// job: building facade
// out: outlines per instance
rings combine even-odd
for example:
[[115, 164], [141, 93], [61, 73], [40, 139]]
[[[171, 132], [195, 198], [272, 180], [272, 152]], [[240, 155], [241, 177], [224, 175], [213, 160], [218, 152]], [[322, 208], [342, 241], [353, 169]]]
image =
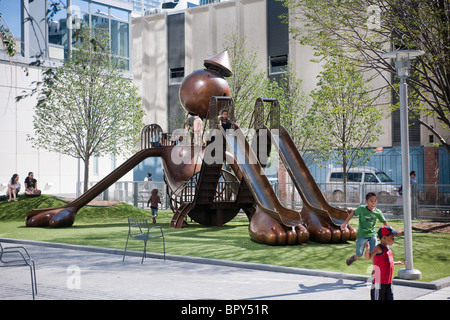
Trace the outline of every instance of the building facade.
[[[277, 0], [231, 0], [180, 9], [176, 6], [170, 10], [133, 19], [133, 71], [135, 83], [140, 89], [146, 114], [145, 123], [159, 123], [164, 130], [171, 131], [182, 126], [185, 114], [179, 102], [178, 95], [179, 88], [184, 76], [197, 69], [203, 68], [203, 60], [225, 49], [224, 45], [227, 34], [234, 30], [242, 37], [246, 37], [248, 47], [256, 51], [261, 70], [267, 70], [267, 77], [277, 79], [288, 62], [293, 64], [297, 76], [303, 80], [303, 88], [308, 94], [316, 87], [318, 75], [322, 65], [310, 61], [315, 57], [312, 48], [301, 45], [290, 38], [288, 26], [280, 20], [280, 15], [287, 13], [287, 9]], [[414, 148], [413, 153], [418, 152], [421, 158], [411, 165], [418, 173], [419, 183], [450, 183], [450, 167], [439, 159], [449, 159], [443, 147], [437, 147], [430, 143], [430, 133], [426, 128], [411, 121], [410, 132], [410, 146]], [[394, 111], [381, 124], [384, 132], [375, 146], [369, 146], [383, 151], [376, 153], [378, 157], [385, 155], [390, 157], [399, 156], [400, 130], [399, 111]], [[398, 159], [394, 159], [389, 165], [383, 165], [390, 174], [400, 181]], [[375, 102], [379, 104], [395, 103], [394, 98], [387, 94]], [[436, 121], [430, 120], [448, 140], [449, 132], [440, 127]], [[370, 84], [374, 87], [384, 87], [383, 79], [379, 78]], [[422, 162], [426, 153], [427, 163]], [[373, 162], [382, 163], [377, 158]], [[141, 172], [136, 173], [142, 177]]]
[[[77, 159], [33, 148], [26, 136], [33, 133], [33, 108], [36, 103], [35, 97], [29, 97], [16, 103], [15, 97], [31, 90], [41, 78], [41, 68], [29, 65], [38, 53], [42, 53], [45, 66], [58, 66], [67, 54], [73, 40], [73, 31], [84, 24], [108, 29], [114, 54], [125, 59], [123, 67], [139, 88], [143, 107], [146, 113], [145, 124], [157, 123], [167, 132], [182, 127], [185, 117], [185, 112], [179, 102], [178, 92], [183, 78], [194, 70], [203, 68], [203, 60], [223, 50], [227, 35], [233, 30], [241, 37], [246, 37], [249, 46], [256, 51], [260, 70], [267, 70], [267, 77], [277, 79], [288, 62], [293, 63], [297, 76], [303, 80], [303, 88], [307, 93], [315, 89], [321, 65], [310, 61], [314, 56], [313, 49], [290, 39], [287, 24], [282, 23], [279, 16], [287, 12], [280, 1], [272, 0], [201, 0], [165, 2], [152, 12], [150, 6], [157, 4], [153, 1], [139, 0], [62, 0], [64, 6], [45, 23], [46, 9], [52, 9], [51, 0], [35, 0], [31, 2], [19, 0], [0, 0], [0, 13], [16, 38], [17, 54], [11, 58], [0, 48], [0, 134], [4, 140], [0, 153], [0, 195], [4, 192], [12, 174], [19, 173], [21, 184], [29, 171], [33, 171], [43, 192], [53, 194], [74, 194], [80, 173]], [[415, 126], [411, 131], [410, 145], [426, 159], [417, 162], [420, 169], [412, 167], [418, 172], [419, 183], [450, 183], [449, 157], [444, 155], [446, 151], [430, 144], [430, 133], [421, 126]], [[384, 133], [375, 147], [383, 147], [384, 153], [395, 153], [399, 143], [398, 129], [399, 122], [394, 114], [381, 123]], [[95, 158], [91, 166], [91, 181], [99, 181], [126, 159], [111, 157]], [[148, 159], [122, 180], [143, 180], [147, 172], [153, 172], [153, 180], [163, 180], [159, 159]], [[29, 15], [35, 19], [33, 24], [26, 20]], [[439, 129], [441, 133], [448, 136], [448, 131]], [[149, 13], [143, 14], [144, 7], [149, 9]], [[395, 165], [391, 170], [397, 170]]]
[[[83, 177], [78, 160], [64, 155], [35, 149], [27, 139], [27, 135], [33, 135], [33, 119], [36, 94], [16, 102], [16, 97], [30, 92], [41, 79], [42, 66], [30, 66], [31, 62], [36, 61], [36, 55], [40, 55], [43, 67], [58, 67], [71, 48], [74, 31], [83, 25], [95, 26], [106, 29], [110, 35], [110, 44], [114, 54], [126, 60], [123, 66], [131, 79], [130, 65], [131, 51], [131, 20], [132, 4], [127, 0], [92, 1], [84, 0], [63, 0], [55, 15], [48, 15], [49, 19], [46, 23], [46, 12], [53, 9], [52, 4], [56, 1], [42, 0], [27, 1], [17, 0], [0, 0], [0, 11], [2, 15], [2, 25], [8, 26], [16, 40], [16, 54], [12, 57], [8, 56], [3, 49], [0, 49], [0, 117], [0, 134], [3, 139], [3, 145], [0, 151], [0, 194], [4, 194], [9, 180], [15, 172], [19, 175], [23, 190], [23, 182], [29, 171], [33, 172], [43, 193], [52, 194], [66, 194], [75, 195], [78, 178]], [[112, 157], [93, 158], [90, 175], [92, 181], [98, 181], [118, 166], [124, 159]], [[132, 180], [132, 172], [123, 179]], [[28, 19], [33, 18], [33, 23]]]

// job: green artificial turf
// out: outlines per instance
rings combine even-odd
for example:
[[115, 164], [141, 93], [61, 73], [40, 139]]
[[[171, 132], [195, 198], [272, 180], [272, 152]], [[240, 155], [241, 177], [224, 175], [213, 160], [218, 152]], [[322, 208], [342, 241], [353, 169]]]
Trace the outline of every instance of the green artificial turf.
[[[181, 229], [168, 228], [173, 213], [169, 210], [160, 210], [156, 225], [163, 226], [166, 242], [166, 253], [171, 254], [260, 263], [358, 274], [369, 275], [372, 262], [361, 259], [347, 268], [345, 260], [355, 252], [355, 242], [332, 244], [322, 244], [310, 241], [302, 245], [282, 246], [270, 246], [253, 242], [248, 233], [248, 218], [244, 215], [239, 215], [222, 227], [206, 227], [193, 222]], [[17, 203], [4, 201], [0, 201], [0, 237], [66, 243], [124, 249], [128, 229], [127, 218], [132, 217], [150, 218], [150, 212], [124, 203], [111, 207], [85, 207], [80, 210], [72, 227], [56, 229], [48, 228], [30, 228], [25, 226], [24, 218], [27, 212], [33, 208], [55, 207], [66, 203], [51, 196], [43, 195], [41, 197], [28, 199], [22, 196]], [[450, 254], [448, 247], [450, 240], [450, 234], [440, 233], [413, 233], [414, 267], [422, 272], [423, 281], [430, 281], [450, 276], [449, 264]], [[399, 236], [392, 247], [395, 260], [404, 260], [403, 236]], [[150, 242], [149, 251], [162, 253], [162, 241], [158, 239]], [[403, 221], [390, 219], [389, 224], [399, 230], [403, 230]], [[141, 241], [130, 241], [129, 246], [130, 250], [142, 250]], [[351, 224], [357, 228], [357, 219], [352, 219]], [[394, 275], [403, 266], [395, 266]]]

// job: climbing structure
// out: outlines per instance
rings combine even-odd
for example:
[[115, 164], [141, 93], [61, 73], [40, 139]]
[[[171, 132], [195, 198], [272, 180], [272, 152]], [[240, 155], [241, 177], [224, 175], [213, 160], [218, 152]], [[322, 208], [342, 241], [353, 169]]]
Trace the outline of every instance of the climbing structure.
[[[221, 226], [235, 217], [241, 209], [246, 213], [250, 221], [249, 230], [251, 238], [255, 241], [272, 245], [297, 244], [312, 240], [324, 243], [356, 240], [356, 231], [350, 226], [342, 231], [340, 226], [347, 216], [347, 212], [331, 207], [326, 201], [301, 157], [288, 132], [279, 123], [279, 105], [277, 99], [256, 99], [253, 123], [257, 133], [251, 144], [241, 129], [235, 127], [226, 131], [218, 122], [218, 116], [222, 110], [227, 110], [231, 120], [234, 121], [234, 102], [225, 77], [233, 74], [225, 51], [204, 61], [206, 69], [196, 70], [185, 78], [180, 88], [180, 100], [188, 114], [202, 118], [203, 131], [194, 133], [200, 135], [200, 139], [192, 139], [191, 134], [165, 133], [158, 124], [147, 125], [141, 132], [141, 150], [78, 198], [64, 207], [32, 210], [27, 214], [26, 225], [32, 227], [65, 227], [73, 225], [77, 211], [148, 157], [161, 157], [169, 202], [173, 215], [169, 226], [180, 229], [187, 217], [205, 226]], [[301, 212], [286, 208], [280, 202], [264, 172], [264, 167], [272, 150], [277, 151], [303, 201], [303, 208]], [[263, 110], [270, 110], [266, 116]], [[264, 104], [271, 104], [268, 109]]]

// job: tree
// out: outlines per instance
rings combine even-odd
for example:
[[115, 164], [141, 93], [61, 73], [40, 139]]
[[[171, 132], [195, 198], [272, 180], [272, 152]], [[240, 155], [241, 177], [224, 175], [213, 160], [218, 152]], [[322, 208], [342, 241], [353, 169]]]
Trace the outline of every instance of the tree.
[[[317, 142], [324, 141], [318, 137], [324, 133], [316, 129], [322, 127], [323, 118], [310, 108], [310, 100], [308, 96], [303, 90], [302, 81], [296, 74], [292, 63], [288, 64], [285, 73], [281, 75], [278, 81], [267, 79], [267, 70], [263, 71], [258, 70], [257, 53], [253, 48], [249, 48], [246, 37], [240, 37], [236, 32], [232, 32], [226, 36], [227, 41], [222, 45], [227, 48], [233, 72], [233, 76], [228, 79], [231, 95], [235, 101], [235, 116], [241, 127], [247, 127], [251, 125], [255, 102], [258, 97], [269, 98], [277, 98], [280, 104], [280, 122], [289, 132], [299, 150], [307, 163], [314, 161], [323, 150]], [[268, 109], [263, 111], [266, 117], [269, 112], [269, 104], [264, 104]]]
[[347, 172], [351, 167], [360, 165], [365, 163], [373, 152], [366, 147], [377, 141], [382, 131], [380, 124], [383, 114], [382, 110], [374, 105], [374, 99], [369, 95], [370, 90], [363, 76], [356, 66], [346, 60], [337, 58], [328, 58], [320, 74], [318, 86], [311, 94], [313, 99], [313, 108], [325, 120], [322, 130], [327, 133], [322, 143], [322, 150], [328, 150], [326, 157], [342, 165], [344, 182], [344, 200], [346, 200], [346, 194]]
[[118, 155], [128, 151], [135, 147], [143, 124], [142, 119], [144, 114], [136, 88], [119, 67], [120, 62], [112, 54], [108, 44], [108, 34], [100, 29], [81, 29], [78, 43], [71, 53], [71, 57], [65, 60], [62, 66], [51, 72], [43, 71], [44, 78], [35, 109], [35, 115], [33, 119], [34, 135], [28, 136], [34, 147], [60, 153], [82, 159], [84, 163], [84, 191], [88, 190], [89, 174], [89, 164], [91, 156], [102, 156], [106, 154]]
[[311, 45], [320, 54], [346, 57], [353, 60], [362, 67], [374, 70], [386, 80], [386, 84], [397, 94], [390, 78], [383, 75], [383, 70], [395, 75], [395, 67], [389, 60], [382, 57], [381, 53], [395, 49], [422, 49], [426, 54], [417, 58], [411, 69], [412, 76], [408, 80], [415, 99], [410, 99], [409, 113], [422, 125], [428, 128], [450, 153], [450, 143], [433, 126], [426, 122], [426, 115], [438, 120], [442, 127], [450, 131], [450, 2], [446, 0], [431, 0], [427, 1], [417, 0], [336, 0], [326, 1], [304, 0], [281, 0], [289, 9], [289, 17], [290, 31], [300, 43]]
[[324, 151], [319, 143], [325, 140], [324, 132], [316, 129], [323, 127], [324, 120], [321, 116], [315, 109], [311, 108], [311, 99], [303, 90], [303, 81], [296, 74], [292, 62], [288, 64], [285, 73], [281, 75], [279, 81], [273, 80], [266, 85], [266, 97], [272, 97], [277, 98], [280, 104], [280, 124], [284, 126], [288, 131], [306, 163], [310, 164], [320, 158], [320, 154]]
[[258, 70], [258, 59], [256, 51], [247, 47], [248, 45], [245, 37], [240, 37], [234, 30], [230, 34], [226, 35], [226, 41], [224, 45], [228, 52], [233, 75], [228, 80], [230, 91], [235, 103], [235, 118], [241, 127], [249, 127], [253, 113], [256, 99], [259, 97], [264, 97], [265, 91], [268, 81], [265, 70]]

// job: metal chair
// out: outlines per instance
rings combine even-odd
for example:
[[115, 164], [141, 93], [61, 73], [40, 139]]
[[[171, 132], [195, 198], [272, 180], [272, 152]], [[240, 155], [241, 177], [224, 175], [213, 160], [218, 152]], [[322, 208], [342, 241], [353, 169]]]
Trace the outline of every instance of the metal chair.
[[[144, 249], [141, 264], [142, 264], [146, 254], [146, 248], [148, 239], [162, 238], [163, 240], [164, 262], [165, 260], [165, 241], [163, 231], [160, 226], [149, 227], [147, 219], [138, 219], [128, 218], [128, 233], [127, 240], [123, 257], [123, 262], [125, 259], [126, 253], [129, 237], [144, 241]], [[159, 229], [160, 234], [152, 235], [151, 236], [150, 231], [155, 229]]]
[[0, 267], [13, 267], [28, 266], [30, 269], [31, 280], [31, 284], [33, 300], [35, 299], [35, 295], [37, 295], [37, 284], [36, 279], [35, 264], [28, 252], [23, 246], [19, 246], [3, 247], [0, 242]]

